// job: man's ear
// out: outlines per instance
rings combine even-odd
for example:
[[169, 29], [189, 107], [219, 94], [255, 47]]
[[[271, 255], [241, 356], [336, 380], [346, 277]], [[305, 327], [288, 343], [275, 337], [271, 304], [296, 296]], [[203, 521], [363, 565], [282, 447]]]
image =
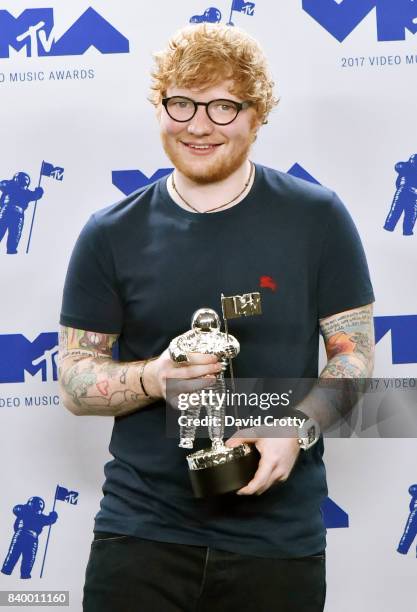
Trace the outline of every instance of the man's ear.
[[258, 115], [254, 115], [253, 118], [251, 127], [252, 139], [252, 144], [256, 141], [259, 129], [263, 124], [261, 119]]
[[256, 113], [255, 113], [252, 118], [252, 128], [256, 130], [257, 131], [263, 124], [262, 118]]

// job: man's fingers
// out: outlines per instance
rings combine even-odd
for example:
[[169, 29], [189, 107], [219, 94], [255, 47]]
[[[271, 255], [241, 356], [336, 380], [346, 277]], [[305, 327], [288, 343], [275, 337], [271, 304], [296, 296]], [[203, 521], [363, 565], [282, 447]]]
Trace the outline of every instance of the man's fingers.
[[247, 441], [246, 439], [242, 438], [229, 438], [225, 443], [225, 444], [227, 447], [234, 448], [239, 445]]
[[187, 367], [191, 365], [202, 365], [214, 363], [218, 363], [218, 359], [217, 355], [192, 352], [187, 353], [188, 362], [180, 362], [182, 367]]
[[187, 379], [204, 377], [208, 375], [216, 375], [222, 370], [222, 366], [216, 355], [199, 353], [187, 353], [188, 361], [176, 363], [171, 360], [172, 368], [169, 374], [169, 378]]
[[206, 377], [196, 378], [167, 379], [167, 386], [172, 394], [187, 393], [192, 393], [200, 390], [212, 388], [211, 387], [215, 386], [217, 381], [215, 377], [204, 376]]
[[258, 468], [252, 480], [244, 487], [237, 491], [237, 495], [251, 495], [266, 490], [268, 482], [270, 481], [271, 475], [273, 470], [269, 462], [266, 461], [261, 458]]
[[[206, 375], [206, 377], [173, 379], [167, 378], [166, 383], [166, 398], [169, 404], [174, 408], [178, 408], [180, 396], [183, 396], [181, 401], [191, 401], [193, 394], [199, 394], [204, 390], [209, 390], [216, 386], [218, 382], [215, 375]], [[195, 400], [193, 397], [193, 403]]]
[[218, 374], [221, 370], [221, 364], [218, 362], [214, 363], [210, 363], [203, 365], [191, 365], [183, 366], [179, 368], [175, 368], [169, 375], [173, 378], [184, 379], [191, 379], [202, 378], [208, 375], [214, 375]]
[[257, 439], [257, 432], [255, 428], [245, 428], [237, 432], [230, 438], [224, 443], [228, 447], [233, 448], [245, 442], [252, 443]]

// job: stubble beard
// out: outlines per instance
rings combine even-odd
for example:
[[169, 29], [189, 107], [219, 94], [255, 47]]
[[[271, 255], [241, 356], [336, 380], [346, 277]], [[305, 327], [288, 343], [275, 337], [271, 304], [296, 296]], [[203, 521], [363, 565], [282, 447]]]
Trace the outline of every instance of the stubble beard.
[[176, 150], [175, 145], [171, 146], [169, 137], [165, 134], [161, 134], [163, 147], [166, 154], [176, 169], [185, 176], [197, 184], [204, 185], [224, 180], [236, 171], [248, 158], [255, 135], [252, 135], [241, 149], [230, 156], [216, 155], [216, 159], [209, 161], [207, 160], [197, 168], [191, 163], [187, 163], [182, 155]]

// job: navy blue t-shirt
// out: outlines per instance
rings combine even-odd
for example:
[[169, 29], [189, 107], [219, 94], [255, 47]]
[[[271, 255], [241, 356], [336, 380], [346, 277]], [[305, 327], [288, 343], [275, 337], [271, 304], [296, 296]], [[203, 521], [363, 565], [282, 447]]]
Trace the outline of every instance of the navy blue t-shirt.
[[[263, 316], [230, 320], [229, 331], [240, 341], [241, 351], [233, 363], [236, 377], [287, 378], [315, 378], [318, 374], [319, 318], [373, 302], [374, 298], [366, 261], [358, 233], [345, 207], [334, 193], [325, 188], [256, 164], [254, 185], [245, 199], [230, 209], [201, 215], [183, 210], [169, 197], [165, 178], [92, 215], [82, 231], [74, 249], [67, 274], [60, 321], [62, 325], [99, 332], [119, 334], [119, 358], [123, 361], [139, 360], [160, 354], [173, 338], [189, 329], [192, 312], [204, 306], [220, 311], [220, 294], [230, 295], [261, 291]], [[286, 558], [315, 554], [325, 547], [325, 531], [320, 506], [327, 493], [322, 441], [300, 455], [288, 480], [259, 496], [224, 495], [214, 499], [194, 500], [189, 481], [185, 450], [178, 447], [178, 440], [165, 435], [165, 403], [160, 401], [115, 420], [109, 451], [115, 458], [105, 466], [104, 495], [95, 522], [95, 529], [168, 542], [214, 547], [243, 554]], [[260, 288], [262, 276], [271, 277], [270, 287]]]

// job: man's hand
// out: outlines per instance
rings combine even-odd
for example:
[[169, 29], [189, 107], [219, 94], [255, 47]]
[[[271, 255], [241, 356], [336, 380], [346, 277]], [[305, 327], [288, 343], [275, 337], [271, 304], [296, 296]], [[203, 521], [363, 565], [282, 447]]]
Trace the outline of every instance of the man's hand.
[[[184, 388], [178, 391], [189, 393], [202, 389], [208, 385], [194, 379], [213, 378], [222, 370], [222, 365], [218, 360], [217, 355], [197, 353], [187, 353], [188, 361], [176, 363], [170, 357], [168, 348], [156, 359], [151, 361], [145, 366], [144, 375], [144, 383], [147, 391], [150, 396], [156, 398], [162, 397], [166, 399], [166, 387], [167, 379], [184, 380]], [[189, 384], [188, 381], [195, 381]]]
[[244, 442], [254, 443], [261, 456], [258, 468], [252, 480], [244, 487], [236, 492], [240, 495], [259, 495], [263, 493], [273, 485], [287, 480], [294, 466], [300, 451], [297, 435], [287, 438], [282, 437], [272, 438], [256, 437], [256, 433], [253, 430], [247, 429], [238, 432], [226, 442], [226, 446], [230, 447], [234, 447]]
[[[100, 333], [61, 326], [60, 333], [59, 364], [59, 380], [64, 405], [75, 415], [124, 416], [150, 404], [159, 398], [166, 398], [166, 379], [171, 378], [184, 380], [184, 392], [191, 392], [211, 385], [217, 373], [223, 368], [216, 355], [189, 354], [189, 362], [175, 363], [170, 359], [169, 350], [165, 350], [158, 358], [146, 363], [143, 374], [143, 383], [150, 397], [146, 397], [140, 384], [140, 374], [144, 361], [121, 362], [112, 359], [112, 348], [118, 338], [117, 334]], [[204, 377], [209, 377], [213, 380], [203, 381]]]

